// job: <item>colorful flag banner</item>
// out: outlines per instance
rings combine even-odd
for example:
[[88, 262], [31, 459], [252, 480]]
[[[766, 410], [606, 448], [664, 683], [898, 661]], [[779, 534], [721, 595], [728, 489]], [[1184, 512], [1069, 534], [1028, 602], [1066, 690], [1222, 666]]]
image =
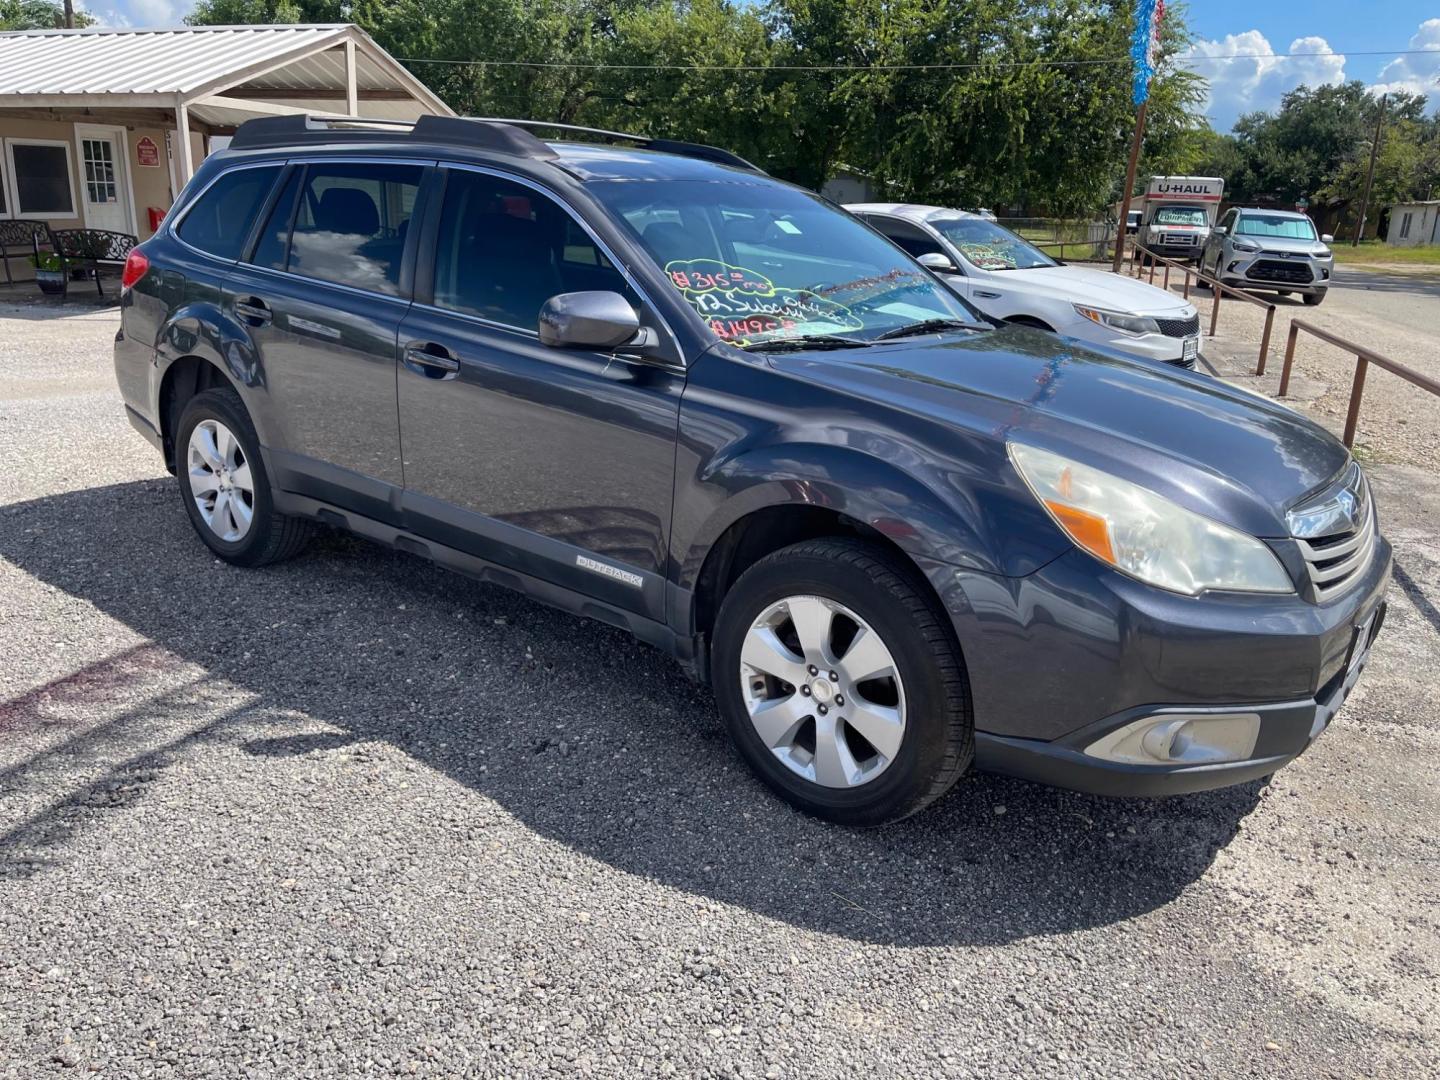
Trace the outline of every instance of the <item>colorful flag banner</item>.
[[1164, 0], [1137, 0], [1135, 33], [1132, 40], [1131, 53], [1134, 62], [1133, 83], [1133, 96], [1136, 107], [1145, 102], [1149, 94], [1149, 85], [1155, 71], [1155, 63], [1159, 45], [1160, 27], [1164, 12]]

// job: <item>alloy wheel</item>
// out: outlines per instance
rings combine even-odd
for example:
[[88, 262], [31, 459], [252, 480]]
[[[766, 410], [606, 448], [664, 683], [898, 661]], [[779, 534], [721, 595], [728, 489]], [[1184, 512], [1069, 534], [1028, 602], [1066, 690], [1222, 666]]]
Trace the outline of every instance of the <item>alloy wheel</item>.
[[207, 527], [221, 540], [233, 543], [243, 539], [251, 527], [255, 510], [254, 485], [250, 465], [238, 440], [226, 425], [216, 419], [206, 419], [197, 424], [190, 435], [187, 456], [190, 491], [201, 516]]
[[891, 651], [874, 628], [842, 603], [812, 595], [797, 595], [772, 603], [755, 619], [743, 642], [739, 674], [744, 700], [756, 733], [777, 759], [797, 775], [827, 788], [852, 788], [874, 781], [894, 760], [903, 744], [906, 722], [904, 687]]

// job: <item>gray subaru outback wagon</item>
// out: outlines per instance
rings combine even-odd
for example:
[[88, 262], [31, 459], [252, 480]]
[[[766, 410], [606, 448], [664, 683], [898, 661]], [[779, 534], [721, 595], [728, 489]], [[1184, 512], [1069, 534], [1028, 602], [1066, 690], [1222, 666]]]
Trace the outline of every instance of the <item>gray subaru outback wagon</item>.
[[179, 502], [205, 544], [223, 560], [253, 568], [299, 553], [317, 524], [341, 528], [631, 631], [709, 682], [738, 751], [768, 785], [805, 810], [847, 823], [878, 824], [918, 811], [974, 766], [1098, 793], [1181, 793], [1265, 777], [1323, 733], [1361, 673], [1384, 615], [1390, 556], [1363, 473], [1337, 439], [1296, 413], [1202, 375], [1096, 350], [1047, 332], [990, 325], [891, 242], [833, 205], [714, 147], [513, 121], [425, 118], [410, 127], [283, 117], [252, 121], [203, 165], [159, 230], [128, 262], [114, 362], [128, 417], [176, 473]]

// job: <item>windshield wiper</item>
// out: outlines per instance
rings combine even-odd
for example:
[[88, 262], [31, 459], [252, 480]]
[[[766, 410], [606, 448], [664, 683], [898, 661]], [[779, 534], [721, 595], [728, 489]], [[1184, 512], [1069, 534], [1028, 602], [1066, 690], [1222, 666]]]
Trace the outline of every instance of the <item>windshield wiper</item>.
[[933, 318], [895, 328], [878, 335], [875, 340], [879, 341], [935, 332], [950, 329], [985, 330], [986, 326], [950, 318]]
[[834, 334], [811, 334], [791, 337], [768, 339], [752, 342], [740, 347], [748, 351], [795, 351], [868, 347], [871, 342]]

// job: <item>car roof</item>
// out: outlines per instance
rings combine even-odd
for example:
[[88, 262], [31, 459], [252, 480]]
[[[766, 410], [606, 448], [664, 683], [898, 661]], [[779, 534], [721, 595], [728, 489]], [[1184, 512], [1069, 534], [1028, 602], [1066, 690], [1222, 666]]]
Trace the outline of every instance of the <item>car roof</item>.
[[980, 215], [961, 210], [920, 204], [894, 203], [845, 203], [845, 209], [853, 213], [870, 213], [891, 215], [920, 223], [926, 223], [934, 220], [959, 218], [985, 220]]
[[1255, 208], [1237, 208], [1240, 215], [1254, 214], [1295, 219], [1311, 220], [1308, 215], [1300, 212], [1275, 209]]
[[754, 184], [775, 183], [774, 177], [698, 158], [663, 151], [598, 143], [552, 141], [546, 143], [558, 155], [551, 161], [583, 181], [600, 180], [679, 180]]

